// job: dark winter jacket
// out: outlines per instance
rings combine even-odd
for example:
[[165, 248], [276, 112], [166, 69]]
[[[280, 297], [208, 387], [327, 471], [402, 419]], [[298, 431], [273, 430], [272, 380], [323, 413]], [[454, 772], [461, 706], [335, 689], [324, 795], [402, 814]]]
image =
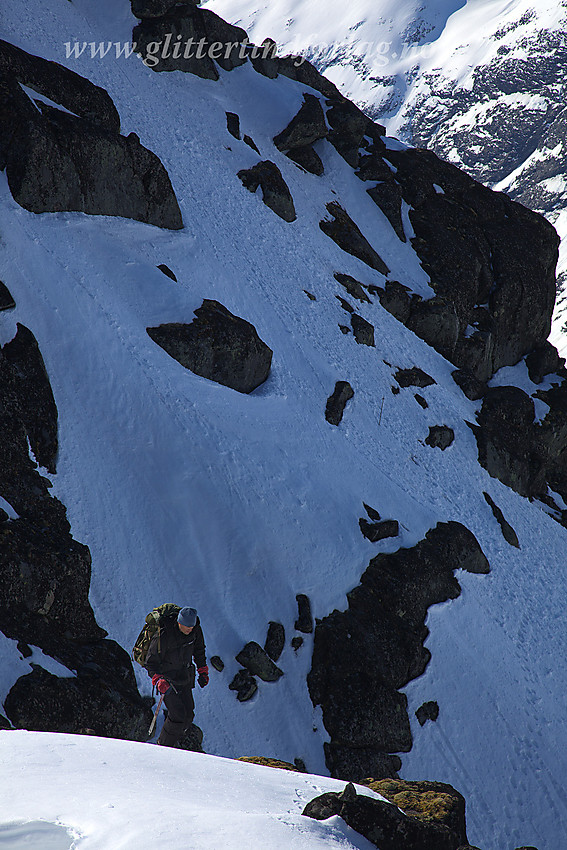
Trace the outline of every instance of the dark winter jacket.
[[164, 677], [175, 686], [184, 686], [188, 684], [193, 688], [195, 683], [195, 670], [193, 664], [193, 659], [198, 668], [206, 665], [205, 643], [199, 620], [191, 633], [187, 635], [183, 634], [179, 628], [176, 620], [172, 619], [165, 624], [153, 638], [148, 649], [145, 666], [150, 676], [157, 674]]

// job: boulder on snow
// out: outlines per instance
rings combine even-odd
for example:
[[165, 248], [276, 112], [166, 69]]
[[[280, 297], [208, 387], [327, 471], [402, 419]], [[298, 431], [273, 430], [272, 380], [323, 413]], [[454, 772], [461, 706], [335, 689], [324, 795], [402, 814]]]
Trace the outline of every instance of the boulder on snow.
[[0, 114], [7, 119], [0, 134], [0, 139], [4, 140], [6, 132], [8, 138], [14, 130], [18, 112], [28, 99], [18, 97], [18, 90], [14, 85], [15, 81], [29, 88], [48, 99], [63, 106], [68, 111], [92, 124], [98, 125], [116, 133], [120, 133], [120, 120], [118, 112], [110, 96], [105, 90], [95, 85], [87, 79], [59, 64], [28, 53], [20, 48], [0, 39], [0, 74], [3, 78], [3, 85], [0, 89]]
[[351, 315], [351, 324], [354, 337], [357, 343], [373, 347], [375, 346], [374, 327], [371, 323], [359, 315], [353, 312]]
[[453, 429], [446, 425], [435, 425], [429, 427], [429, 434], [425, 440], [425, 444], [431, 447], [437, 447], [443, 451], [453, 444], [454, 440], [454, 433]]
[[307, 595], [303, 594], [297, 594], [296, 599], [298, 606], [298, 618], [295, 622], [295, 629], [305, 634], [309, 634], [313, 632], [313, 619], [311, 611], [311, 604]]
[[394, 804], [384, 802], [365, 795], [357, 795], [354, 785], [349, 784], [342, 793], [329, 792], [321, 795], [307, 804], [303, 811], [303, 815], [319, 820], [325, 820], [330, 817], [339, 816], [353, 829], [382, 850], [455, 850], [461, 842], [460, 836], [444, 823], [428, 822], [404, 813]]
[[238, 671], [229, 685], [229, 689], [237, 692], [237, 697], [238, 701], [243, 702], [247, 701], [253, 697], [258, 688], [256, 680], [249, 670], [245, 669], [242, 669]]
[[275, 682], [283, 675], [283, 671], [279, 668], [275, 664], [264, 649], [255, 640], [247, 643], [241, 651], [236, 655], [236, 660], [253, 675], [258, 677], [266, 682]]
[[328, 236], [343, 250], [359, 259], [382, 274], [387, 275], [390, 271], [378, 254], [363, 235], [358, 227], [343, 208], [337, 202], [333, 201], [326, 205], [328, 211], [332, 217], [332, 220], [326, 219], [320, 221], [319, 226], [324, 233]]
[[338, 426], [342, 419], [344, 411], [349, 400], [354, 397], [354, 391], [348, 381], [337, 381], [333, 393], [327, 400], [325, 412], [325, 417], [328, 422], [333, 425]]
[[434, 722], [438, 719], [439, 713], [439, 704], [435, 701], [428, 701], [424, 703], [415, 711], [415, 715], [421, 727], [429, 720]]
[[157, 267], [164, 275], [168, 277], [175, 282], [177, 282], [177, 278], [175, 274], [166, 264], [162, 263], [157, 266]]
[[237, 140], [241, 140], [240, 120], [238, 114], [227, 111], [226, 113], [227, 125], [227, 129], [230, 134]]
[[359, 518], [359, 526], [364, 537], [371, 542], [377, 542], [383, 539], [399, 536], [399, 523], [395, 520], [387, 520], [370, 522], [364, 518]]
[[279, 622], [270, 621], [264, 647], [264, 651], [274, 662], [278, 662], [285, 645], [285, 627]]
[[264, 382], [269, 374], [273, 352], [260, 338], [252, 324], [236, 316], [216, 300], [205, 299], [195, 313], [196, 318], [191, 324], [173, 323], [146, 329], [149, 336], [171, 356], [184, 366], [196, 374], [243, 393], [250, 393]]
[[298, 112], [283, 131], [274, 137], [274, 144], [279, 150], [285, 152], [299, 148], [303, 148], [327, 136], [328, 130], [323, 109], [319, 99], [315, 95], [304, 93], [304, 101]]
[[262, 199], [264, 203], [285, 221], [292, 222], [296, 220], [296, 214], [292, 196], [290, 191], [278, 167], [272, 162], [267, 160], [258, 163], [249, 169], [240, 170], [237, 175], [241, 180], [243, 184], [250, 192], [255, 193], [260, 186], [262, 190]]
[[394, 375], [394, 377], [398, 384], [403, 388], [414, 386], [422, 388], [432, 385], [436, 383], [434, 379], [418, 367], [413, 367], [406, 369], [398, 369]]
[[381, 305], [397, 319], [403, 323], [407, 323], [411, 312], [412, 300], [409, 294], [409, 288], [397, 281], [392, 281], [386, 280], [384, 290], [378, 289], [378, 294]]
[[223, 672], [225, 665], [221, 658], [217, 655], [213, 655], [210, 659], [211, 666], [218, 672]]

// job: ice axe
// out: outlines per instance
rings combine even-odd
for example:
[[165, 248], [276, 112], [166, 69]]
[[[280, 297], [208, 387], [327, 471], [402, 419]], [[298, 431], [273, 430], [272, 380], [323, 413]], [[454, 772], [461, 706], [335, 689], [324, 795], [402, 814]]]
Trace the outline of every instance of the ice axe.
[[148, 732], [148, 738], [151, 738], [154, 732], [159, 712], [164, 699], [165, 694], [162, 694], [159, 701], [156, 709], [150, 726]]

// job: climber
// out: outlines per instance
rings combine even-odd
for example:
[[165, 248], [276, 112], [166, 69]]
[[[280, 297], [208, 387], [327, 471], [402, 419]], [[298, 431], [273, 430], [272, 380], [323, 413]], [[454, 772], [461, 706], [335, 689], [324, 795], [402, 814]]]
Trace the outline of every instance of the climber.
[[182, 607], [176, 617], [166, 620], [163, 627], [152, 638], [144, 665], [152, 679], [152, 683], [159, 693], [164, 695], [164, 701], [167, 708], [167, 716], [157, 743], [163, 746], [174, 747], [193, 722], [195, 706], [192, 690], [195, 685], [195, 670], [193, 658], [197, 667], [198, 683], [202, 689], [210, 682], [206, 661], [204, 637], [196, 610], [191, 607]]

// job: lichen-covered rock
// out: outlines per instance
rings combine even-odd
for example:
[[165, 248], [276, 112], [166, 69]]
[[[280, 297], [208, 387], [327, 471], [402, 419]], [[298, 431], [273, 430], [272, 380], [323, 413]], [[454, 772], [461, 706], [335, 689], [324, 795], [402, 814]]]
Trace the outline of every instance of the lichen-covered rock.
[[465, 800], [463, 796], [450, 785], [438, 782], [418, 781], [406, 781], [398, 779], [384, 779], [365, 783], [374, 791], [378, 793], [400, 808], [405, 814], [420, 819], [423, 823], [443, 825], [449, 828], [456, 838], [458, 845], [464, 845], [468, 843], [466, 831]]
[[283, 674], [283, 670], [279, 669], [266, 652], [258, 643], [252, 641], [247, 643], [241, 651], [236, 656], [236, 660], [253, 675], [258, 677], [266, 682], [276, 682]]
[[321, 795], [308, 803], [302, 814], [320, 821], [338, 815], [353, 829], [382, 850], [456, 850], [460, 843], [459, 836], [449, 827], [443, 823], [425, 821], [406, 814], [395, 805], [381, 801], [365, 795], [358, 795], [353, 785], [348, 785], [341, 794], [331, 792]]
[[328, 422], [333, 425], [338, 426], [342, 419], [344, 411], [349, 400], [354, 397], [354, 391], [348, 381], [337, 381], [333, 393], [327, 400], [325, 412], [325, 417]]
[[238, 176], [244, 185], [250, 192], [255, 193], [260, 186], [262, 190], [262, 199], [264, 203], [285, 221], [292, 222], [296, 220], [296, 213], [291, 193], [279, 169], [273, 162], [266, 160], [258, 163], [250, 169], [244, 169], [238, 172]]
[[217, 301], [205, 299], [201, 307], [195, 311], [196, 318], [191, 324], [173, 323], [147, 329], [148, 335], [172, 357], [194, 373], [243, 393], [250, 393], [264, 382], [269, 374], [273, 352], [259, 337], [252, 324], [234, 315]]
[[334, 241], [343, 250], [359, 259], [382, 274], [387, 275], [389, 271], [388, 267], [363, 235], [358, 227], [343, 208], [338, 203], [333, 201], [327, 204], [327, 209], [333, 220], [323, 219], [319, 224], [322, 231]]
[[237, 759], [239, 761], [250, 763], [293, 772], [303, 772], [294, 764], [273, 758], [249, 756], [244, 756]]

